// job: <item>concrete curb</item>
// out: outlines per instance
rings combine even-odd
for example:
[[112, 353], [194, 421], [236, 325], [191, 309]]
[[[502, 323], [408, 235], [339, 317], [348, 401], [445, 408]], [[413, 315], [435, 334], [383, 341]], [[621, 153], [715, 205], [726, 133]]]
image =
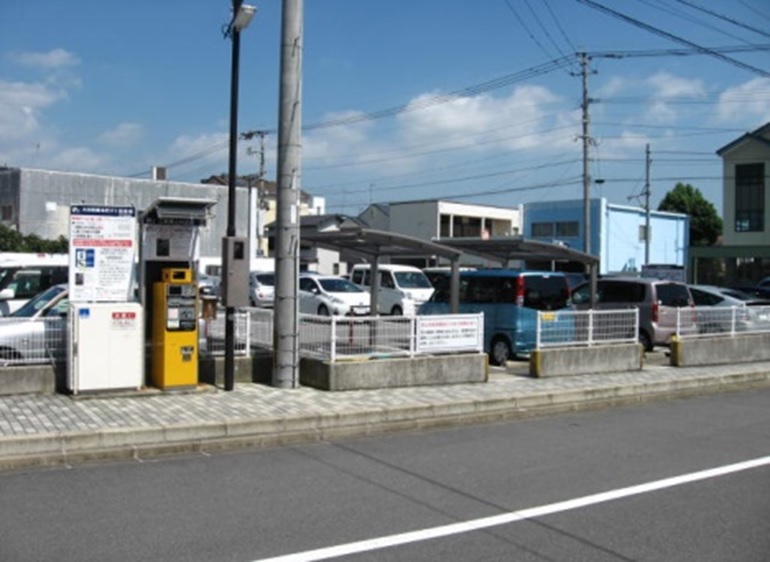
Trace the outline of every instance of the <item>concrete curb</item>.
[[371, 409], [332, 414], [323, 414], [280, 418], [240, 419], [185, 425], [122, 428], [39, 435], [7, 437], [0, 440], [0, 470], [16, 470], [24, 468], [66, 466], [83, 463], [119, 460], [139, 460], [162, 456], [189, 454], [202, 454], [248, 448], [271, 447], [378, 435], [501, 421], [560, 413], [620, 406], [648, 401], [670, 399], [770, 386], [770, 370], [714, 376], [691, 377], [674, 380], [539, 393], [515, 397], [510, 396], [483, 400], [467, 400], [448, 403]]

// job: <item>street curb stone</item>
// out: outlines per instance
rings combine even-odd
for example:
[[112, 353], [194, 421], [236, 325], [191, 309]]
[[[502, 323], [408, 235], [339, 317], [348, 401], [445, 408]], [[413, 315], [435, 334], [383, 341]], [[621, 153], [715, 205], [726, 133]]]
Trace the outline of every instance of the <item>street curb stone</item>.
[[770, 387], [770, 363], [695, 369], [660, 367], [645, 373], [566, 377], [564, 381], [499, 375], [484, 383], [371, 391], [325, 392], [304, 388], [285, 391], [253, 384], [241, 384], [239, 390], [229, 393], [220, 391], [173, 396], [109, 397], [75, 400], [65, 396], [28, 396], [0, 399], [0, 470], [63, 466], [92, 462], [140, 460], [169, 455], [208, 454], [229, 450], [280, 446], [501, 421], [639, 403], [745, 389]]

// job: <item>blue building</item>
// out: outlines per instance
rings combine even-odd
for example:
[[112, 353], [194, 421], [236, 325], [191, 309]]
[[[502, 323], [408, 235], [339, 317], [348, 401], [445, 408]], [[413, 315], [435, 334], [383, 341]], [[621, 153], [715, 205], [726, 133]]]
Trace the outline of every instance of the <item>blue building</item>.
[[[604, 198], [590, 199], [589, 209], [591, 230], [590, 239], [591, 253], [600, 257], [600, 274], [627, 272], [637, 274], [645, 263], [647, 214], [644, 208], [611, 204]], [[549, 242], [562, 243], [573, 249], [583, 251], [583, 229], [584, 203], [582, 199], [528, 203], [524, 204], [523, 234], [525, 238]], [[657, 211], [650, 211], [649, 264], [662, 264], [686, 267], [689, 242], [689, 215]]]

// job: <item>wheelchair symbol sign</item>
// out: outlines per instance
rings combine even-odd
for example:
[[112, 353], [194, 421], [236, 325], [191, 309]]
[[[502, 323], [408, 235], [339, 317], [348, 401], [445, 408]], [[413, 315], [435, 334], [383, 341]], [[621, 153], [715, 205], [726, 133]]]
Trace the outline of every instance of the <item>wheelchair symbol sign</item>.
[[76, 267], [81, 268], [93, 268], [95, 259], [95, 253], [94, 249], [77, 249], [75, 252], [75, 263]]

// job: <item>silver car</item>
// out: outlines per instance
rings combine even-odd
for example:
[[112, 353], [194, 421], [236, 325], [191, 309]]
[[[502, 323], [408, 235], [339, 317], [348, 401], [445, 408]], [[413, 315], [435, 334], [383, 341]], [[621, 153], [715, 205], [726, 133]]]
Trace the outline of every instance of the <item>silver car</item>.
[[64, 359], [66, 352], [68, 325], [67, 321], [68, 303], [68, 284], [59, 284], [51, 287], [35, 296], [20, 308], [7, 317], [0, 319], [0, 363], [5, 364], [35, 363], [50, 362]]
[[690, 285], [689, 289], [697, 308], [698, 325], [700, 333], [728, 333], [733, 331], [746, 332], [770, 331], [770, 300], [761, 299], [735, 289], [709, 285]]

